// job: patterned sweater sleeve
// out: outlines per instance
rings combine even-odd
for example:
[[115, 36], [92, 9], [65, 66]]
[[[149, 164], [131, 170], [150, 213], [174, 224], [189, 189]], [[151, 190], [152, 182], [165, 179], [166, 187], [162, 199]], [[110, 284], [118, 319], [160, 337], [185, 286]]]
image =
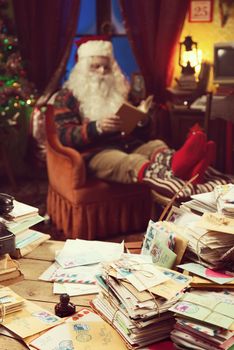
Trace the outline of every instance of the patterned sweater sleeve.
[[84, 149], [86, 146], [91, 145], [97, 141], [101, 137], [97, 130], [95, 121], [82, 121], [82, 119], [79, 110], [79, 104], [76, 99], [68, 89], [61, 89], [57, 94], [54, 102], [55, 112], [55, 121], [58, 133], [59, 138], [62, 144], [66, 146], [72, 147], [80, 150]]

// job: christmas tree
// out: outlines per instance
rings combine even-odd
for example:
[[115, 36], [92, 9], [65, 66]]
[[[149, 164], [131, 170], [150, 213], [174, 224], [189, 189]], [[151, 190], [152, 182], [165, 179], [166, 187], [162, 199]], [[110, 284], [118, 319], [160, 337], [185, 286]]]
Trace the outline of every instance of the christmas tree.
[[17, 37], [15, 36], [13, 22], [7, 13], [8, 7], [8, 2], [5, 0], [0, 0], [0, 145], [3, 150], [7, 149], [11, 163], [15, 161], [15, 153], [17, 153], [17, 158], [25, 156], [22, 154], [26, 152], [28, 128], [29, 126], [29, 118], [37, 97], [37, 93], [33, 84], [28, 81], [22, 58], [19, 49]]

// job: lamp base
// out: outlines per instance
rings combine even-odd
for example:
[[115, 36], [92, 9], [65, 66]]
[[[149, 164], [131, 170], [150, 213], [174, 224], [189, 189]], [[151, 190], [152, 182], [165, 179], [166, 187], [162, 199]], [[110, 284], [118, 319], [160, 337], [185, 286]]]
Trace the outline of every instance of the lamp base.
[[198, 85], [194, 75], [192, 75], [182, 74], [179, 79], [175, 79], [177, 83], [177, 88], [183, 90], [191, 90], [193, 91], [197, 89], [198, 87]]

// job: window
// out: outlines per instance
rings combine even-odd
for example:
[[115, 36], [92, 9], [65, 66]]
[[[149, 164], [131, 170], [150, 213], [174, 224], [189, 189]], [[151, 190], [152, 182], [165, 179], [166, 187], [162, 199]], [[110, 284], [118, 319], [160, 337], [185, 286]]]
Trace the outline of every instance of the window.
[[139, 69], [127, 37], [122, 18], [118, 0], [81, 0], [80, 15], [78, 20], [77, 31], [71, 51], [69, 60], [67, 64], [65, 78], [66, 79], [75, 63], [77, 47], [75, 43], [76, 40], [83, 36], [111, 33], [111, 40], [113, 45], [115, 57], [125, 75], [130, 79], [132, 73], [140, 70]]

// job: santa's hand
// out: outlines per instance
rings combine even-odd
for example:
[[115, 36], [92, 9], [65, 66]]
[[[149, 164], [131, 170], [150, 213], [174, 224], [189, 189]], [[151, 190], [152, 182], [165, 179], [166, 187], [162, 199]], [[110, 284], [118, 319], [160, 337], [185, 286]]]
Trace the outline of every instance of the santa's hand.
[[97, 128], [100, 132], [101, 133], [111, 133], [116, 132], [121, 130], [122, 121], [121, 120], [119, 116], [115, 115], [111, 115], [111, 116], [103, 118], [104, 119], [99, 120], [96, 122]]

